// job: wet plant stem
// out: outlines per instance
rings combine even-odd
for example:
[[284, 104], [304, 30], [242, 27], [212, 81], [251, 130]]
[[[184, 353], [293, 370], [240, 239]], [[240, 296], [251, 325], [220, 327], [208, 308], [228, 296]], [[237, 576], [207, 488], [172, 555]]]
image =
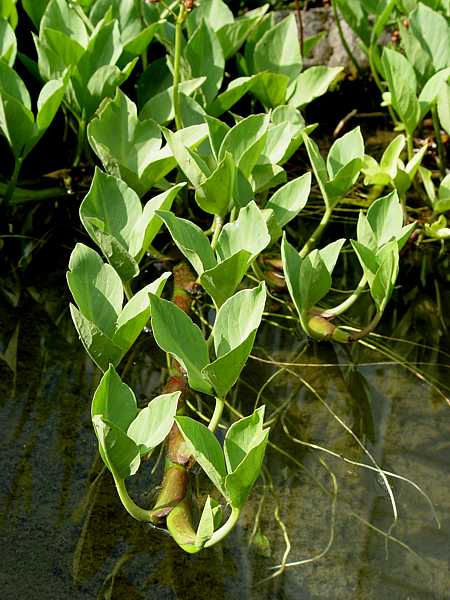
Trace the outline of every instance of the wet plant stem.
[[126, 281], [128, 282], [123, 282], [123, 285], [124, 291], [128, 301], [133, 297], [133, 293], [131, 287], [130, 282]]
[[357, 287], [351, 295], [344, 301], [335, 307], [327, 310], [321, 313], [321, 316], [328, 319], [331, 319], [342, 314], [348, 310], [352, 306], [365, 290], [367, 285], [367, 278], [363, 275], [360, 280]]
[[232, 507], [230, 516], [229, 517], [222, 527], [215, 531], [210, 539], [206, 542], [204, 546], [205, 548], [210, 547], [218, 543], [224, 539], [231, 531], [234, 527], [238, 521], [240, 514], [239, 508]]
[[179, 130], [183, 128], [183, 124], [181, 114], [179, 88], [180, 78], [181, 58], [183, 38], [183, 26], [187, 13], [184, 2], [180, 2], [179, 12], [176, 20], [175, 39], [174, 71], [173, 74], [173, 104], [174, 108], [176, 129]]
[[150, 511], [142, 508], [137, 505], [132, 499], [129, 495], [124, 480], [117, 477], [118, 476], [113, 475], [117, 491], [121, 501], [124, 507], [131, 516], [135, 519], [139, 521], [150, 522]]
[[445, 148], [442, 142], [441, 132], [439, 119], [436, 104], [433, 104], [431, 111], [432, 115], [432, 119], [435, 137], [438, 150], [439, 162], [439, 168], [442, 179], [446, 174], [446, 157]]
[[413, 136], [412, 134], [408, 132], [407, 135], [407, 149], [408, 161], [412, 160], [414, 155]]
[[319, 240], [329, 221], [331, 217], [332, 211], [331, 207], [327, 207], [325, 211], [319, 224], [310, 237], [306, 242], [303, 247], [299, 253], [300, 257], [303, 258], [313, 249]]
[[217, 244], [218, 238], [224, 224], [224, 218], [218, 215], [215, 215], [214, 219], [213, 228], [213, 234], [211, 242], [211, 247], [214, 251]]
[[18, 178], [21, 168], [23, 162], [23, 158], [24, 157], [20, 156], [15, 159], [14, 169], [10, 180], [7, 186], [4, 197], [4, 201], [7, 206], [13, 197], [15, 191], [17, 186]]

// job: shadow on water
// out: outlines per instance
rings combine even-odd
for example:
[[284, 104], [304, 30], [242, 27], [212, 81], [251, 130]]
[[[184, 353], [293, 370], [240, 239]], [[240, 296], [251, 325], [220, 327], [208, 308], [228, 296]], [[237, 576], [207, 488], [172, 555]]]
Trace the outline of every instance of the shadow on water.
[[[74, 335], [67, 308], [68, 297], [62, 272], [14, 289], [6, 279], [0, 301], [1, 521], [1, 600], [36, 599], [227, 599], [378, 599], [386, 594], [395, 599], [447, 599], [450, 586], [450, 501], [449, 490], [450, 429], [448, 336], [442, 314], [449, 314], [450, 296], [449, 289], [410, 285], [391, 311], [391, 321], [385, 325], [392, 339], [373, 335], [367, 344], [350, 348], [305, 343], [293, 322], [275, 312], [268, 316], [233, 404], [236, 411], [248, 414], [256, 403], [266, 403], [272, 422], [271, 444], [263, 477], [254, 492], [236, 531], [220, 546], [193, 556], [184, 554], [165, 532], [132, 521], [118, 502], [109, 473], [100, 467], [88, 406], [100, 377]], [[142, 405], [161, 388], [163, 359], [148, 334], [143, 335], [127, 369], [127, 378]], [[151, 504], [151, 470], [158, 467], [154, 460], [132, 490], [144, 504]], [[374, 463], [406, 479], [389, 478], [399, 514], [395, 525], [389, 491]], [[410, 480], [430, 496], [442, 527], [438, 528], [426, 497], [405, 479]], [[284, 558], [287, 565], [283, 573], [267, 580]], [[200, 496], [209, 488], [201, 477], [198, 484]], [[356, 462], [373, 466], [373, 470], [361, 468]]]

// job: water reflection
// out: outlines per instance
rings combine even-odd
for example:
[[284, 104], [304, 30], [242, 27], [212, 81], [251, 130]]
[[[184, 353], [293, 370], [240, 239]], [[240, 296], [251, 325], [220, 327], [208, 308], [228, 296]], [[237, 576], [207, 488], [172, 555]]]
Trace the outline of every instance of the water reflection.
[[[448, 541], [450, 530], [448, 482], [450, 415], [444, 392], [449, 388], [446, 327], [433, 295], [413, 292], [408, 306], [392, 316], [391, 337], [412, 339], [415, 344], [372, 337], [368, 346], [340, 347], [304, 343], [293, 325], [274, 316], [259, 335], [254, 354], [236, 394], [235, 410], [248, 414], [256, 403], [266, 403], [273, 419], [270, 450], [263, 478], [253, 494], [236, 532], [222, 545], [194, 556], [183, 554], [166, 533], [135, 522], [121, 509], [110, 475], [100, 464], [90, 423], [89, 402], [100, 377], [75, 338], [66, 308], [68, 299], [62, 274], [20, 292], [16, 299], [5, 293], [1, 299], [0, 351], [2, 496], [1, 543], [2, 599], [161, 599], [378, 599], [385, 594], [394, 599], [448, 599], [450, 552]], [[126, 376], [142, 404], [159, 390], [164, 360], [148, 335], [143, 335], [126, 365]], [[355, 463], [374, 464], [371, 459], [385, 469], [409, 478], [430, 495], [442, 524], [438, 530], [427, 500], [406, 481], [389, 478], [399, 514], [395, 524], [387, 484], [376, 470], [361, 469]], [[144, 504], [151, 505], [151, 462], [131, 489]], [[289, 544], [288, 564], [324, 555], [302, 565], [287, 567], [283, 574], [268, 580], [273, 566], [280, 564]], [[197, 482], [200, 495], [207, 492], [208, 484], [200, 475]], [[392, 364], [393, 354], [407, 365]], [[337, 456], [325, 453], [321, 448], [333, 451]]]

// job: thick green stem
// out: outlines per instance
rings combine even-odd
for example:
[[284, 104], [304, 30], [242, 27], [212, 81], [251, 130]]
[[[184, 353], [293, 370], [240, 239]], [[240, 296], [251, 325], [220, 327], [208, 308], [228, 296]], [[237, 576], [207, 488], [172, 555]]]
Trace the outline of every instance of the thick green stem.
[[213, 432], [214, 432], [218, 425], [220, 421], [223, 412], [224, 404], [224, 399], [217, 397], [215, 399], [215, 406], [214, 411], [209, 424], [208, 429]]
[[217, 244], [218, 238], [222, 229], [224, 222], [224, 218], [218, 215], [215, 215], [214, 219], [213, 228], [213, 236], [211, 242], [211, 248], [214, 250]]
[[131, 287], [130, 282], [126, 281], [128, 282], [123, 282], [123, 285], [124, 291], [128, 301], [133, 297], [133, 293]]
[[183, 123], [181, 114], [179, 88], [181, 60], [183, 37], [183, 26], [187, 12], [183, 1], [181, 2], [176, 22], [175, 41], [174, 69], [173, 76], [173, 104], [174, 108], [176, 129], [179, 130], [183, 128]]
[[[37, 202], [54, 199], [54, 198], [63, 196], [66, 192], [63, 188], [55, 187], [36, 190], [28, 190], [16, 187], [10, 203], [16, 205], [31, 202]], [[5, 197], [9, 185], [1, 184], [0, 182], [0, 197]]]
[[231, 513], [229, 517], [222, 527], [215, 531], [210, 539], [206, 542], [204, 546], [205, 548], [210, 547], [218, 543], [224, 539], [231, 531], [237, 523], [240, 515], [240, 511], [238, 508], [232, 507]]
[[363, 275], [358, 285], [352, 294], [344, 301], [338, 305], [333, 308], [328, 309], [321, 313], [321, 316], [327, 319], [331, 319], [346, 312], [356, 301], [359, 298], [366, 288], [367, 284], [367, 278]]
[[446, 174], [446, 155], [444, 146], [442, 142], [441, 132], [439, 119], [436, 104], [434, 103], [431, 110], [432, 114], [432, 118], [435, 137], [438, 150], [439, 162], [439, 166], [441, 177], [444, 178]]
[[21, 155], [15, 159], [14, 169], [10, 180], [7, 186], [6, 191], [4, 197], [4, 201], [6, 205], [10, 202], [14, 194], [17, 184], [18, 178], [23, 161], [23, 157]]
[[124, 480], [114, 476], [114, 479], [117, 491], [121, 501], [124, 507], [130, 515], [134, 518], [139, 521], [150, 522], [150, 511], [143, 509], [136, 504], [128, 494]]
[[299, 253], [301, 258], [304, 258], [315, 246], [320, 238], [328, 223], [330, 219], [332, 212], [332, 208], [327, 208], [324, 213], [322, 218], [319, 224], [305, 244]]
[[408, 132], [407, 135], [407, 147], [408, 161], [410, 161], [413, 159], [414, 155], [413, 138], [413, 134], [412, 134]]

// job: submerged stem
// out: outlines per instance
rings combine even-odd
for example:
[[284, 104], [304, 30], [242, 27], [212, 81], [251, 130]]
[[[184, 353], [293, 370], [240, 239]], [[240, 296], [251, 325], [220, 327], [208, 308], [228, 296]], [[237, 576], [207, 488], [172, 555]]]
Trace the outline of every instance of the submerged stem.
[[377, 311], [374, 317], [368, 325], [362, 330], [358, 332], [351, 335], [351, 341], [357, 341], [365, 337], [373, 331], [380, 321], [382, 316], [382, 312]]

